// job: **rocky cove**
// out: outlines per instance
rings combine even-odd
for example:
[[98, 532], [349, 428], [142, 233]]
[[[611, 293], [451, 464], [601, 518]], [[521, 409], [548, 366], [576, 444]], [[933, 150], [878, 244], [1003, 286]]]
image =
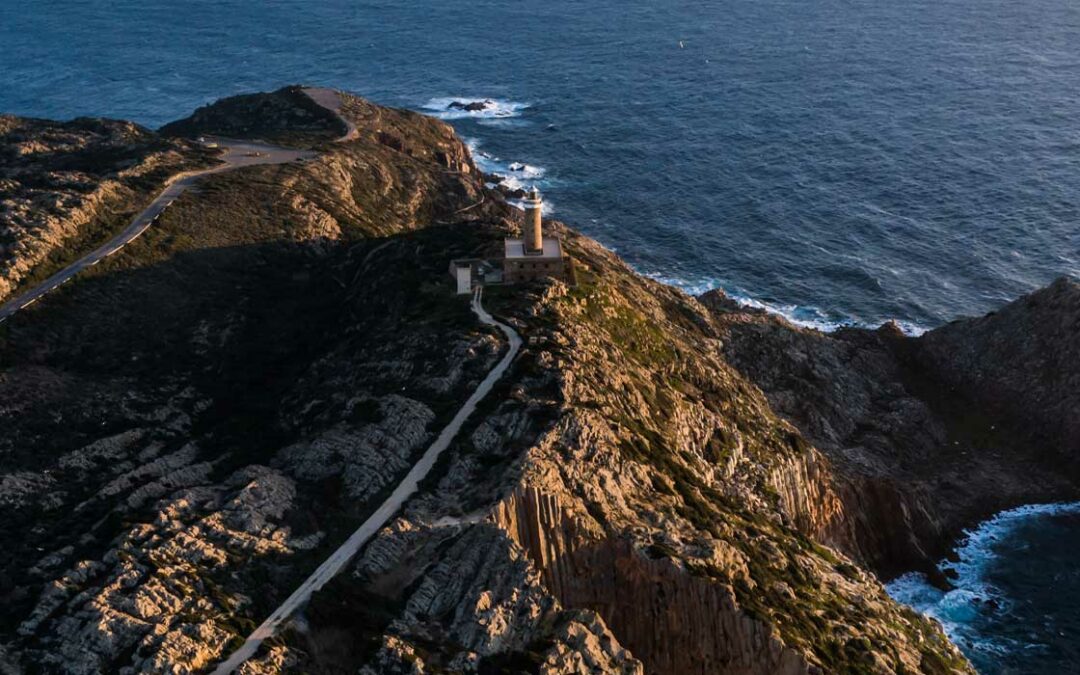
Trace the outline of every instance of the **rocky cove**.
[[[962, 530], [1004, 507], [1076, 498], [1080, 428], [1080, 284], [1066, 278], [982, 318], [959, 320], [912, 339], [893, 327], [820, 333], [745, 307], [715, 291], [696, 298], [636, 274], [613, 253], [561, 223], [548, 222], [578, 264], [577, 284], [553, 281], [485, 290], [486, 307], [526, 339], [522, 353], [403, 510], [276, 640], [269, 642], [240, 672], [487, 673], [972, 673], [937, 624], [888, 598], [880, 581], [913, 569], [931, 572]], [[4, 236], [21, 241], [1, 264], [11, 284], [50, 273], [63, 261], [40, 253], [94, 238], [86, 200], [68, 200], [54, 163], [72, 148], [108, 145], [137, 164], [87, 161], [80, 179], [90, 191], [141, 162], [172, 167], [214, 161], [189, 140], [200, 135], [257, 138], [320, 151], [315, 160], [212, 175], [176, 201], [138, 241], [0, 327], [0, 502], [5, 510], [0, 558], [0, 672], [204, 672], [227, 655], [382, 499], [504, 350], [500, 334], [476, 322], [445, 273], [450, 259], [491, 254], [521, 221], [446, 123], [346, 96], [342, 109], [357, 137], [339, 144], [340, 124], [288, 89], [225, 99], [157, 132], [105, 121], [75, 125], [6, 118], [0, 137]], [[116, 213], [135, 212], [152, 189], [110, 192]], [[53, 203], [49, 219], [31, 227], [34, 200]], [[100, 128], [126, 130], [100, 141]]]

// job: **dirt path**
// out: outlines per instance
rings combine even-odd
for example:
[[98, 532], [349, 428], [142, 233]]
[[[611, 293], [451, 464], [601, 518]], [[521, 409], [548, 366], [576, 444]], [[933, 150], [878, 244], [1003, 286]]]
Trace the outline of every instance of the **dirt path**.
[[[263, 143], [211, 137], [207, 142], [212, 142], [225, 150], [221, 158], [224, 164], [202, 170], [182, 173], [172, 177], [160, 194], [121, 231], [104, 244], [33, 288], [0, 304], [0, 323], [70, 280], [79, 273], [118, 251], [142, 234], [172, 202], [204, 176], [248, 166], [285, 163], [317, 156], [315, 152], [281, 147]], [[353, 123], [340, 114], [341, 100], [337, 91], [324, 88], [307, 88], [303, 91], [317, 103], [336, 114], [347, 127], [347, 133], [336, 142], [352, 140], [359, 135]]]
[[428, 474], [440, 455], [449, 445], [478, 404], [490, 391], [495, 383], [506, 371], [522, 345], [521, 337], [510, 327], [497, 321], [481, 306], [482, 288], [477, 288], [472, 299], [472, 310], [484, 324], [496, 326], [505, 334], [509, 343], [508, 351], [478, 386], [454, 417], [383, 504], [356, 530], [342, 546], [333, 553], [249, 636], [244, 644], [213, 671], [213, 675], [228, 675], [257, 653], [263, 641], [275, 635], [292, 614], [308, 602], [313, 594], [341, 571], [371, 537], [376, 534], [415, 492], [419, 484]]
[[337, 90], [326, 88], [303, 88], [304, 93], [321, 106], [335, 113], [338, 117], [345, 125], [347, 130], [345, 135], [339, 138], [336, 142], [344, 142], [356, 139], [359, 135], [358, 129], [351, 121], [342, 114], [341, 109], [342, 103], [339, 92]]

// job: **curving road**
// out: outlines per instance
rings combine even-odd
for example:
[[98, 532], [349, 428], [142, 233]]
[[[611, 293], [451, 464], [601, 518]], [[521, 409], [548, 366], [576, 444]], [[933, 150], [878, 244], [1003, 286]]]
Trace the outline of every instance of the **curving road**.
[[[498, 327], [505, 335], [509, 344], [508, 351], [484, 379], [383, 504], [332, 554], [252, 633], [241, 647], [215, 669], [215, 675], [231, 673], [257, 652], [262, 642], [275, 634], [282, 624], [318, 590], [343, 569], [359, 550], [400, 508], [415, 491], [480, 402], [509, 367], [522, 345], [521, 337], [510, 327], [495, 320], [482, 306], [482, 287], [474, 291], [471, 308], [482, 323]], [[262, 143], [216, 138], [207, 140], [224, 149], [221, 166], [175, 175], [158, 196], [123, 230], [103, 245], [29, 291], [0, 305], [0, 322], [33, 303], [84, 270], [116, 252], [142, 234], [169, 205], [203, 176], [253, 165], [285, 163], [317, 156], [315, 152], [280, 147]], [[336, 142], [344, 142], [357, 138], [359, 133], [355, 125], [341, 114], [341, 100], [336, 90], [322, 88], [307, 88], [303, 91], [317, 103], [335, 113], [346, 126], [347, 132]]]
[[[98, 248], [20, 296], [9, 299], [0, 306], [0, 323], [68, 281], [80, 272], [96, 264], [119, 250], [142, 234], [172, 202], [204, 176], [253, 165], [280, 164], [315, 157], [317, 152], [282, 147], [258, 142], [219, 138], [207, 138], [205, 142], [214, 143], [224, 151], [220, 158], [225, 163], [210, 168], [178, 174], [170, 179], [160, 194], [122, 231]], [[346, 125], [347, 133], [335, 142], [346, 142], [359, 136], [355, 125], [341, 114], [341, 98], [336, 90], [324, 88], [307, 88], [303, 91], [318, 104], [332, 111]]]
[[213, 675], [229, 675], [255, 654], [263, 641], [273, 636], [295, 611], [307, 603], [312, 595], [341, 571], [371, 537], [383, 527], [417, 489], [419, 482], [426, 477], [442, 452], [446, 449], [477, 405], [490, 391], [495, 383], [506, 371], [522, 345], [521, 337], [510, 327], [497, 321], [483, 309], [481, 302], [482, 286], [474, 291], [471, 307], [482, 323], [499, 327], [510, 342], [508, 351], [478, 386], [462, 407], [384, 503], [356, 530], [342, 546], [333, 553], [249, 636], [244, 644], [213, 671]]

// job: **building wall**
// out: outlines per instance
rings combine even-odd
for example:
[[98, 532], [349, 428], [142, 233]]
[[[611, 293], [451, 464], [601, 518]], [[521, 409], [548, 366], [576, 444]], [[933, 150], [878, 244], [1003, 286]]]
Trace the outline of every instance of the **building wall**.
[[546, 259], [529, 260], [509, 259], [504, 260], [504, 283], [516, 283], [551, 277], [563, 279], [565, 275], [565, 263], [563, 259]]
[[523, 229], [523, 234], [526, 246], [529, 251], [539, 252], [543, 250], [543, 237], [541, 211], [539, 205], [526, 209], [525, 218], [525, 223]]
[[472, 288], [472, 272], [471, 267], [464, 266], [456, 268], [455, 275], [457, 290], [457, 294], [467, 294], [471, 292]]

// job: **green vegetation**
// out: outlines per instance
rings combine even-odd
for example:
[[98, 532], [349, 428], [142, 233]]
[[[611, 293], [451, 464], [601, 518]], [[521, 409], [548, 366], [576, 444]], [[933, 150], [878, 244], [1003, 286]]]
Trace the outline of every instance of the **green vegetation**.
[[[34, 166], [19, 166], [13, 196], [18, 196], [20, 187], [41, 191], [56, 190], [59, 194], [89, 191], [91, 187], [81, 184], [71, 185], [54, 176], [71, 171], [80, 172], [93, 181], [112, 181], [118, 186], [116, 197], [106, 201], [76, 233], [63, 241], [63, 245], [51, 249], [18, 284], [9, 297], [16, 297], [97, 248], [117, 234], [163, 189], [170, 177], [182, 172], [215, 164], [214, 153], [204, 149], [162, 139], [143, 129], [117, 138], [110, 136], [118, 132], [110, 126], [122, 128], [125, 123], [94, 120], [77, 120], [66, 123], [35, 121], [28, 122], [24, 135], [29, 137], [57, 128], [62, 132], [75, 133], [83, 126], [104, 125], [103, 129], [93, 128], [86, 130], [88, 146], [74, 152], [40, 153], [34, 155]], [[125, 167], [143, 162], [156, 153], [176, 152], [177, 157], [164, 161], [158, 156], [160, 164], [140, 175], [120, 176]], [[68, 214], [62, 210], [55, 210], [54, 216], [64, 218]], [[7, 159], [4, 163], [20, 164], [18, 160]], [[12, 167], [0, 166], [0, 174]], [[104, 134], [103, 139], [93, 134]]]
[[[813, 450], [800, 434], [774, 414], [760, 392], [721, 361], [700, 353], [703, 337], [712, 336], [713, 328], [684, 302], [665, 301], [634, 286], [635, 280], [595, 259], [580, 276], [580, 285], [558, 299], [544, 329], [567, 334], [575, 349], [551, 349], [569, 362], [585, 400], [568, 402], [572, 406], [600, 411], [616, 431], [620, 458], [651, 467], [651, 508], [668, 511], [700, 532], [734, 547], [745, 560], [748, 577], [730, 577], [731, 571], [715, 567], [708, 561], [687, 556], [676, 547], [653, 540], [644, 550], [646, 556], [676, 560], [691, 574], [718, 583], [731, 585], [741, 610], [775, 630], [778, 637], [830, 673], [874, 673], [880, 657], [900, 673], [903, 669], [893, 637], [900, 635], [924, 651], [922, 672], [935, 673], [963, 667], [963, 661], [925, 620], [905, 616], [885, 596], [853, 601], [848, 584], [866, 584], [869, 580], [853, 565], [770, 515], [782, 511], [781, 497], [768, 481], [773, 468]], [[720, 422], [696, 458], [672, 442], [694, 409], [714, 414]], [[703, 462], [737, 471], [740, 486], [730, 493], [705, 478], [696, 468]], [[764, 508], [734, 496], [744, 490], [764, 501]], [[595, 519], [605, 525], [602, 509], [588, 509]]]

